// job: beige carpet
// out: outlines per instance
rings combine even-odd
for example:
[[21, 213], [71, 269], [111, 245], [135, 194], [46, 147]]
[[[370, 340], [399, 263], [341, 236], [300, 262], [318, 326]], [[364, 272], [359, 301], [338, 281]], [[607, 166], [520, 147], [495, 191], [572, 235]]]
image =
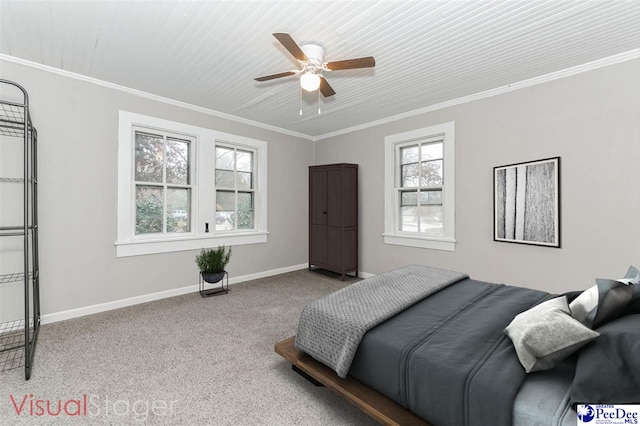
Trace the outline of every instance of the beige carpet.
[[[204, 424], [221, 425], [371, 425], [372, 420], [325, 388], [315, 387], [292, 371], [289, 365], [272, 351], [274, 343], [294, 334], [300, 313], [305, 303], [343, 287], [345, 283], [325, 273], [304, 270], [234, 285], [229, 294], [203, 299], [196, 293], [144, 304], [48, 325], [42, 327], [32, 379], [24, 382], [23, 369], [0, 373], [0, 424], [159, 424], [182, 425]], [[36, 400], [51, 401], [53, 414], [57, 411], [58, 401], [82, 400], [87, 395], [87, 413], [73, 417], [65, 414], [37, 416], [46, 405]], [[67, 402], [67, 413], [78, 413], [77, 402]], [[21, 416], [16, 415], [11, 396], [19, 406], [24, 402]]]

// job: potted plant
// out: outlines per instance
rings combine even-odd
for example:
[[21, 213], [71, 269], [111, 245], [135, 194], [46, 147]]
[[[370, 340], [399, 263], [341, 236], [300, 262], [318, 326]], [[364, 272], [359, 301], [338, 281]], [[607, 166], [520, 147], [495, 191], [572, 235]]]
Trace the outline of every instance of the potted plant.
[[217, 283], [222, 279], [225, 273], [225, 268], [229, 261], [232, 253], [231, 245], [228, 249], [223, 246], [221, 246], [216, 249], [202, 249], [199, 255], [196, 256], [196, 262], [200, 270], [203, 280], [208, 283]]

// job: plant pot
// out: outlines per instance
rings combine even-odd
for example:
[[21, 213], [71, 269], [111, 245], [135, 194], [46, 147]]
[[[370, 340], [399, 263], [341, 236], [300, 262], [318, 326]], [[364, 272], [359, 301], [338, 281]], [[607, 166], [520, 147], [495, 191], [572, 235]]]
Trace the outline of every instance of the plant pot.
[[223, 272], [217, 272], [211, 273], [201, 272], [202, 277], [204, 281], [211, 284], [219, 282], [224, 277], [225, 271], [221, 271]]

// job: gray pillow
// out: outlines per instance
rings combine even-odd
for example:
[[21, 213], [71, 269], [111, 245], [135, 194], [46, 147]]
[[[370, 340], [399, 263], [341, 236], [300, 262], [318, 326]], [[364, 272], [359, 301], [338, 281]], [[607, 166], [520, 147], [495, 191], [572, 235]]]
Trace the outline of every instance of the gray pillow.
[[624, 278], [616, 280], [604, 279], [596, 279], [596, 285], [586, 290], [582, 293], [569, 304], [571, 316], [588, 327], [592, 328], [596, 328], [622, 315], [625, 309], [632, 300], [634, 292], [634, 287], [638, 285], [640, 272], [631, 265]]
[[547, 301], [517, 315], [504, 331], [512, 341], [519, 360], [527, 373], [535, 371], [551, 369], [560, 361], [572, 354], [585, 344], [598, 337], [599, 333], [595, 332], [571, 317], [566, 297], [562, 296]]
[[572, 403], [607, 404], [640, 404], [640, 348], [640, 314], [625, 316], [610, 322], [598, 329], [601, 335], [596, 341], [580, 351], [577, 362], [574, 379], [571, 387], [570, 394]]
[[621, 316], [637, 314], [640, 314], [640, 285], [634, 285], [633, 294], [631, 300], [622, 313]]

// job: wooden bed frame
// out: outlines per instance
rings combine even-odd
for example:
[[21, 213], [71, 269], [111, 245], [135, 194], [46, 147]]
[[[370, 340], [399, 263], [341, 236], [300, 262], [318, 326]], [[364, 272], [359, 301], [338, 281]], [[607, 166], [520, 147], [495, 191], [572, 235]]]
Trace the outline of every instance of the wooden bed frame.
[[299, 351], [295, 347], [295, 336], [294, 336], [275, 344], [275, 352], [291, 363], [293, 369], [315, 384], [325, 386], [339, 395], [381, 424], [391, 426], [411, 425], [430, 426], [430, 425], [393, 401], [356, 380], [352, 378], [339, 378], [333, 370], [304, 353]]

